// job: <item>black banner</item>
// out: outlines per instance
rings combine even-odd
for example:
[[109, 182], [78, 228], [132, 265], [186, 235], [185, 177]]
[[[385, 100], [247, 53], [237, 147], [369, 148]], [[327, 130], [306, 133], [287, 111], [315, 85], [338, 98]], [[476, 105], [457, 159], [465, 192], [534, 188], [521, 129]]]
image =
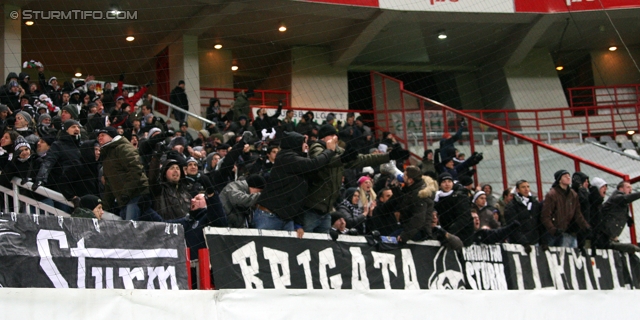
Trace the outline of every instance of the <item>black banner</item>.
[[271, 231], [207, 228], [204, 233], [210, 252], [212, 270], [215, 284], [218, 289], [244, 288], [361, 289], [463, 289], [486, 290], [523, 289], [587, 289], [598, 290], [623, 288], [634, 289], [640, 285], [640, 259], [635, 255], [630, 255], [610, 250], [585, 251], [567, 248], [550, 248], [547, 252], [535, 247], [528, 254], [522, 246], [510, 244], [494, 245], [476, 245], [464, 248], [461, 253], [449, 250], [434, 241], [407, 244], [403, 246], [373, 242], [362, 237], [341, 236], [338, 241], [331, 241], [328, 236], [316, 234], [305, 235], [305, 239], [297, 239], [294, 233]]
[[116, 221], [20, 214], [0, 214], [0, 286], [7, 287], [75, 288], [158, 289], [187, 289], [186, 257], [184, 234], [182, 225], [146, 222]]

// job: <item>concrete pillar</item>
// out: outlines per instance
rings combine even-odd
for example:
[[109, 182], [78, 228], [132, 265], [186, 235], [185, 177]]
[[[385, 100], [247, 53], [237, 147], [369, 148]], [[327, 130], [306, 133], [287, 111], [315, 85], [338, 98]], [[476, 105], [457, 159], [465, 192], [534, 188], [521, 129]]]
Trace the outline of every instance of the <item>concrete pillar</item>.
[[331, 52], [328, 48], [314, 47], [297, 47], [292, 49], [292, 71], [291, 86], [292, 104], [293, 108], [302, 109], [309, 108], [348, 109], [348, 88], [347, 67], [335, 67], [331, 65]]
[[3, 76], [2, 83], [4, 81], [10, 72], [20, 73], [22, 63], [21, 50], [21, 24], [22, 20], [18, 16], [14, 20], [12, 12], [20, 12], [20, 7], [8, 4], [3, 4], [3, 12], [4, 20], [2, 26], [2, 41], [3, 45], [1, 46], [2, 50], [0, 54], [3, 58], [2, 60]]
[[[180, 80], [185, 80], [185, 89], [189, 103], [189, 111], [199, 115], [203, 114], [201, 106], [200, 95], [199, 57], [198, 52], [198, 37], [191, 35], [183, 35], [181, 39], [175, 42], [169, 46], [169, 63], [171, 84], [171, 88], [175, 88]], [[187, 117], [190, 126], [197, 130], [201, 129], [201, 122]]]

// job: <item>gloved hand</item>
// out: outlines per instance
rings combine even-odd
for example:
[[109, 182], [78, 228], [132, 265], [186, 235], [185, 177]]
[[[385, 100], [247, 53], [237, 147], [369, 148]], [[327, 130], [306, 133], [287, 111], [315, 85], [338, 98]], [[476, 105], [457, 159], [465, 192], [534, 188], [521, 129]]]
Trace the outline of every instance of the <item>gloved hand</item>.
[[391, 189], [392, 193], [394, 196], [398, 196], [402, 195], [402, 191], [399, 185], [393, 185], [389, 187]]
[[437, 226], [432, 228], [432, 234], [433, 238], [443, 243], [447, 241], [446, 236], [447, 232], [439, 226]]
[[401, 148], [393, 148], [390, 153], [389, 156], [391, 160], [394, 160], [402, 162], [408, 159], [410, 155], [410, 152]]
[[338, 237], [339, 237], [339, 233], [336, 229], [332, 228], [331, 228], [329, 232], [330, 236], [333, 241], [337, 241]]
[[29, 180], [28, 178], [22, 178], [20, 183], [21, 185], [25, 185]]
[[278, 102], [278, 106], [279, 108], [283, 107], [283, 103], [281, 99], [279, 99]]
[[483, 160], [483, 153], [474, 152], [473, 155], [475, 158], [477, 162], [479, 162]]
[[342, 154], [340, 155], [341, 161], [343, 164], [348, 163], [357, 159], [358, 157], [358, 153], [356, 149], [354, 149], [350, 143], [347, 143], [347, 144]]
[[147, 88], [151, 86], [153, 86], [154, 82], [153, 80], [149, 80], [145, 85], [146, 88], [147, 86]]
[[32, 191], [36, 191], [40, 186], [42, 186], [43, 183], [39, 181], [34, 181], [31, 188]]
[[633, 227], [634, 225], [634, 219], [632, 217], [628, 217], [627, 222], [628, 227]]
[[80, 197], [77, 197], [77, 196], [72, 199], [71, 200], [74, 206], [74, 208], [76, 208], [80, 207]]
[[125, 74], [126, 73], [122, 72], [119, 77], [119, 81], [124, 81], [125, 75]]

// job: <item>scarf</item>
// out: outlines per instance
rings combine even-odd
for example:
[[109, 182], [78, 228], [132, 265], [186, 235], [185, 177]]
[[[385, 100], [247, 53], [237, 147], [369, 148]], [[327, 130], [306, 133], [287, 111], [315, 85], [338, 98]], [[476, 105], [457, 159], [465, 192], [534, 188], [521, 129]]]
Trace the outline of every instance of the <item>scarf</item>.
[[363, 214], [363, 210], [357, 206], [352, 204], [350, 200], [349, 202], [350, 199], [344, 199], [342, 203], [341, 204], [347, 208], [354, 216], [359, 216]]
[[440, 190], [436, 193], [435, 197], [434, 202], [438, 202], [442, 196], [442, 198], [449, 196], [453, 193], [453, 190], [451, 190], [448, 192], [444, 192]]
[[529, 192], [529, 196], [522, 196], [518, 193], [513, 194], [516, 198], [518, 200], [526, 206], [529, 211], [531, 210], [532, 205], [530, 197], [531, 195]]

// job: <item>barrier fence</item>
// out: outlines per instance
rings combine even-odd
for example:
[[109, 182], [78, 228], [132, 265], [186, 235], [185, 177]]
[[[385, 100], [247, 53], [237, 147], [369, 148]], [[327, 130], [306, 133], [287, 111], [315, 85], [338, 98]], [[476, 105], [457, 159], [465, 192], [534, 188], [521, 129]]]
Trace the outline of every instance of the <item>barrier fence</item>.
[[[462, 119], [466, 122], [468, 137], [467, 147], [470, 153], [485, 151], [485, 160], [478, 167], [478, 171], [474, 175], [474, 181], [478, 184], [488, 183], [501, 186], [506, 189], [514, 186], [517, 180], [524, 179], [530, 183], [532, 192], [542, 199], [553, 183], [553, 173], [560, 169], [585, 172], [589, 177], [600, 177], [610, 182], [623, 180], [633, 182], [640, 177], [631, 178], [626, 174], [592, 161], [580, 157], [511, 130], [496, 123], [453, 108], [405, 90], [402, 81], [373, 71], [371, 77], [376, 129], [380, 131], [389, 131], [416, 157], [421, 157], [424, 151], [433, 147], [440, 138], [432, 132], [451, 132], [458, 129]], [[477, 137], [489, 132], [495, 134], [492, 143], [493, 148], [484, 148]], [[635, 227], [629, 229], [632, 243], [637, 243]], [[505, 148], [507, 142], [519, 140], [518, 145], [513, 144]], [[568, 135], [566, 131], [559, 135]]]

